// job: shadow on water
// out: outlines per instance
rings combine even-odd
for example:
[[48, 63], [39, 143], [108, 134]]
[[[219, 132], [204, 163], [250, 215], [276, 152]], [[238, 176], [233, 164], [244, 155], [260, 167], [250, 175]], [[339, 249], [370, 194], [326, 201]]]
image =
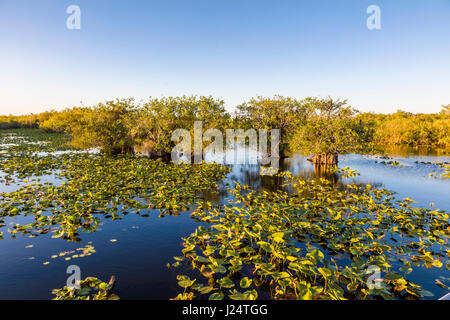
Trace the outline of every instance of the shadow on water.
[[[445, 171], [432, 163], [439, 162], [450, 162], [450, 156], [436, 156], [444, 151], [434, 151], [427, 148], [414, 148], [402, 146], [385, 150], [390, 160], [399, 162], [399, 166], [390, 165], [382, 162], [387, 158], [377, 155], [364, 155], [356, 154], [340, 155], [338, 168], [349, 167], [361, 175], [347, 180], [334, 172], [330, 172], [326, 167], [316, 167], [304, 156], [296, 154], [288, 158], [281, 159], [279, 163], [279, 171], [289, 171], [295, 176], [302, 177], [306, 179], [316, 179], [323, 178], [329, 180], [337, 187], [350, 183], [366, 184], [387, 189], [396, 193], [399, 199], [409, 197], [418, 202], [418, 205], [427, 206], [432, 202], [439, 208], [446, 211], [450, 211], [450, 199], [448, 195], [450, 185], [448, 180], [440, 179], [439, 175]], [[232, 170], [225, 181], [231, 183], [235, 181], [243, 185], [248, 185], [251, 190], [259, 191], [264, 190], [273, 191], [281, 188], [282, 178], [275, 176], [261, 175], [260, 165], [250, 164], [231, 165]], [[430, 177], [431, 172], [437, 173], [434, 177]], [[399, 152], [403, 156], [396, 156]]]
[[[228, 176], [226, 181], [231, 182], [235, 181], [242, 185], [248, 185], [251, 189], [259, 192], [263, 190], [274, 191], [283, 189], [283, 178], [276, 175], [267, 175], [261, 174], [261, 164], [239, 164], [230, 166], [232, 170]], [[278, 172], [282, 172], [286, 171], [290, 172], [294, 175], [308, 179], [326, 179], [336, 186], [342, 185], [343, 181], [341, 180], [336, 172], [335, 168], [324, 166], [314, 166], [305, 156], [295, 155], [288, 158], [283, 158], [279, 160], [279, 168]]]

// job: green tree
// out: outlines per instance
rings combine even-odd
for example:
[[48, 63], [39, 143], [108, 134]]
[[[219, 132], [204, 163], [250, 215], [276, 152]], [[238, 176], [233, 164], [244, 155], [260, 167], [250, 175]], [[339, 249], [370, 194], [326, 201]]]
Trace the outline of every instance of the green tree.
[[211, 128], [215, 128], [223, 131], [231, 125], [231, 117], [226, 111], [223, 100], [216, 99], [210, 96], [191, 96], [154, 98], [150, 98], [139, 112], [139, 120], [137, 126], [132, 130], [132, 134], [145, 151], [152, 155], [161, 156], [167, 156], [172, 150], [175, 144], [171, 139], [173, 132], [177, 129], [185, 129], [189, 131], [193, 134], [194, 124], [195, 121], [202, 121], [203, 131]]
[[326, 164], [336, 165], [338, 161], [338, 154], [359, 151], [363, 144], [363, 128], [360, 122], [355, 119], [356, 110], [346, 105], [348, 101], [334, 100], [331, 98], [324, 99], [310, 98], [304, 99], [304, 104], [310, 111], [309, 116], [305, 124], [298, 127], [294, 138], [291, 143], [291, 148], [306, 154], [314, 155], [310, 160], [317, 165]]
[[84, 149], [94, 147], [99, 147], [101, 151], [109, 155], [132, 153], [134, 152], [134, 141], [130, 131], [135, 127], [137, 118], [135, 117], [137, 107], [134, 103], [134, 98], [118, 100], [108, 101], [99, 104], [91, 108], [83, 108], [71, 109], [69, 120], [71, 121], [59, 123], [65, 128], [65, 131], [71, 134], [73, 139], [72, 142], [74, 146]]
[[308, 110], [301, 101], [291, 98], [276, 95], [271, 98], [267, 98], [259, 96], [238, 106], [235, 117], [244, 128], [265, 129], [267, 130], [276, 129], [280, 130], [280, 143], [279, 148], [280, 156], [284, 157], [289, 150], [290, 141], [295, 133], [295, 129], [307, 120]]

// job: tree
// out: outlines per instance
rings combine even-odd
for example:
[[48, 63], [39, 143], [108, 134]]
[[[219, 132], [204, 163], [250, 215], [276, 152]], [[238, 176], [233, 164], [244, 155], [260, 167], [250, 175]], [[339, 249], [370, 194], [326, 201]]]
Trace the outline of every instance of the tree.
[[51, 115], [44, 119], [40, 117], [39, 124], [39, 128], [45, 131], [72, 134], [72, 130], [74, 129], [74, 126], [84, 118], [86, 114], [91, 112], [91, 108], [85, 107], [74, 107], [72, 108], [67, 108], [61, 111], [53, 111]]
[[172, 134], [176, 129], [185, 129], [193, 133], [195, 121], [202, 121], [203, 132], [209, 128], [215, 128], [221, 130], [225, 129], [231, 125], [231, 118], [224, 108], [224, 101], [208, 96], [197, 96], [193, 95], [192, 96], [151, 98], [144, 105], [138, 116], [139, 120], [137, 126], [133, 129], [132, 134], [136, 140], [150, 155], [159, 156], [168, 156], [176, 144], [171, 140]]
[[346, 105], [348, 101], [334, 100], [331, 98], [324, 99], [308, 98], [303, 101], [305, 105], [310, 111], [309, 116], [305, 124], [298, 127], [294, 138], [291, 144], [292, 148], [306, 154], [312, 154], [313, 156], [310, 160], [316, 165], [328, 164], [331, 165], [336, 165], [338, 161], [338, 154], [359, 151], [364, 143], [361, 140], [363, 128], [361, 123], [355, 120], [356, 110]]
[[130, 131], [136, 126], [136, 113], [137, 107], [134, 103], [134, 98], [102, 102], [92, 108], [72, 109], [70, 121], [67, 125], [66, 131], [72, 135], [72, 142], [74, 146], [85, 149], [92, 147], [99, 147], [103, 153], [110, 155], [134, 153], [134, 141]]
[[268, 130], [275, 129], [280, 129], [280, 143], [279, 147], [280, 157], [285, 157], [289, 149], [289, 143], [297, 127], [305, 122], [307, 115], [307, 110], [302, 102], [292, 98], [285, 97], [278, 95], [271, 98], [267, 98], [259, 96], [238, 106], [235, 118], [246, 128], [251, 127], [255, 129], [264, 129]]

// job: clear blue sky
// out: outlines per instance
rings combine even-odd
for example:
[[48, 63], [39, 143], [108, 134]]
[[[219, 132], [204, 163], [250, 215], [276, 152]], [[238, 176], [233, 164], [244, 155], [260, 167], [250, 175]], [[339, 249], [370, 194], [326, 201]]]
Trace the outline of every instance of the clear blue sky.
[[[74, 106], [82, 103], [89, 105], [112, 98], [133, 96], [139, 99], [152, 96], [192, 94], [211, 95], [225, 100], [229, 109], [252, 96], [280, 94], [300, 98], [308, 96], [330, 96], [348, 99], [351, 105], [363, 111], [392, 112], [399, 108], [413, 112], [439, 112], [442, 104], [450, 104], [450, 0], [415, 1], [411, 0], [311, 0], [307, 1], [293, 0], [170, 0], [150, 1], [62, 0], [46, 1], [0, 0], [0, 114], [21, 114]], [[380, 5], [382, 30], [369, 31], [366, 26], [367, 7], [372, 4]], [[76, 3], [81, 9], [81, 30], [66, 29], [66, 7]]]

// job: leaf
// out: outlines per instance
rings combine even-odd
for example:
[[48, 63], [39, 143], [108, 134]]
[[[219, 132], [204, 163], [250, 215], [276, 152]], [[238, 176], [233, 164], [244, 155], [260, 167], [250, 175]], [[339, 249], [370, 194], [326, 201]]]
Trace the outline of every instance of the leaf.
[[225, 297], [224, 296], [221, 292], [218, 292], [214, 293], [209, 296], [209, 300], [221, 300]]
[[98, 285], [99, 289], [103, 290], [107, 290], [108, 288], [108, 284], [104, 282], [103, 282]]
[[298, 298], [301, 300], [311, 300], [312, 298], [312, 293], [309, 287], [301, 283], [300, 282], [297, 286], [298, 294]]
[[234, 287], [234, 283], [233, 282], [230, 278], [226, 277], [222, 278], [218, 280], [217, 281], [221, 287], [225, 288], [229, 288]]
[[80, 288], [77, 292], [78, 295], [88, 295], [91, 291], [91, 289], [89, 288]]
[[318, 271], [322, 274], [324, 278], [329, 278], [333, 273], [331, 269], [325, 268], [318, 268]]
[[439, 260], [435, 259], [432, 264], [434, 267], [441, 268], [443, 265], [443, 263]]
[[256, 300], [258, 296], [257, 291], [255, 290], [251, 290], [249, 291], [245, 291], [243, 294], [245, 300]]
[[197, 279], [191, 280], [188, 276], [184, 275], [178, 275], [177, 277], [178, 283], [181, 287], [186, 288], [190, 287], [196, 280]]
[[436, 279], [435, 282], [436, 285], [444, 289], [448, 290], [449, 288], [449, 287], [442, 283], [440, 280]]
[[403, 277], [402, 275], [395, 273], [389, 273], [391, 274], [386, 274], [385, 278], [388, 280], [393, 281], [400, 279], [404, 278]]
[[400, 271], [404, 273], [405, 274], [409, 274], [414, 270], [410, 267], [405, 265], [405, 266], [400, 267], [399, 270]]
[[282, 232], [277, 232], [272, 234], [272, 237], [275, 242], [279, 243], [284, 241], [283, 236], [284, 238], [284, 233]]
[[322, 261], [324, 259], [324, 255], [323, 254], [320, 250], [316, 249], [313, 250], [309, 253], [306, 255], [313, 258], [316, 262], [318, 261]]
[[252, 280], [247, 277], [245, 277], [240, 280], [240, 284], [241, 288], [247, 288], [251, 285], [252, 281]]
[[268, 242], [260, 241], [256, 243], [259, 245], [260, 245], [261, 249], [262, 249], [267, 252], [272, 252], [272, 247]]

